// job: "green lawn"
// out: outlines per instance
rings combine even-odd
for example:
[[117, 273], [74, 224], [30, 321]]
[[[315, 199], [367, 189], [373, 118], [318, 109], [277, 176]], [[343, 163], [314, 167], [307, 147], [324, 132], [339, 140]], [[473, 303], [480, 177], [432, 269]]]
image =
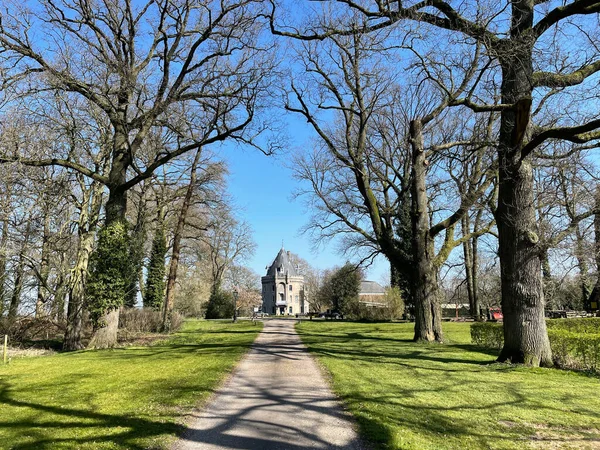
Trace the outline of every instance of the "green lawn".
[[411, 343], [413, 324], [376, 324], [317, 322], [300, 323], [297, 328], [303, 340], [331, 374], [334, 389], [357, 419], [363, 435], [381, 448], [413, 449], [562, 448], [600, 448], [600, 379], [595, 376], [552, 369], [531, 369], [494, 363], [495, 354], [470, 345], [469, 324], [445, 323], [444, 328], [447, 345]]
[[36, 357], [16, 359], [6, 366], [0, 365], [0, 448], [26, 449], [121, 449], [164, 448], [176, 434], [181, 432], [185, 414], [201, 401], [205, 400], [245, 352], [260, 330], [262, 324], [190, 321], [185, 323], [183, 329], [170, 339], [150, 347], [134, 347], [109, 350], [87, 351], [43, 357]]

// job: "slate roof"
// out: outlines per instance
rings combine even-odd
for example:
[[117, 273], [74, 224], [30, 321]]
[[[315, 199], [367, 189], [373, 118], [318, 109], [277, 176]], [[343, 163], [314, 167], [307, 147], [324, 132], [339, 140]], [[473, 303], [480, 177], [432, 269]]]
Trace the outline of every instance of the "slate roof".
[[[286, 251], [282, 248], [277, 255], [271, 266], [267, 269], [267, 276], [274, 276], [278, 274], [281, 276], [286, 274], [290, 276], [298, 276], [297, 272], [292, 262], [290, 257]], [[279, 267], [280, 271], [276, 272]]]
[[359, 295], [385, 295], [385, 289], [378, 283], [374, 281], [361, 281], [361, 287]]

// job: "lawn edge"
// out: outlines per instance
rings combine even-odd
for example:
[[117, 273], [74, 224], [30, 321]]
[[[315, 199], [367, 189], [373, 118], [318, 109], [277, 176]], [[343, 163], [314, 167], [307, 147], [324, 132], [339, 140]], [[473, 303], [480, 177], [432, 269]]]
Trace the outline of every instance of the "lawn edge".
[[354, 414], [349, 406], [344, 400], [335, 386], [333, 374], [328, 368], [310, 348], [304, 340], [301, 333], [296, 329], [298, 324], [303, 322], [299, 320], [294, 324], [294, 329], [300, 338], [301, 341], [307, 350], [307, 352], [316, 364], [327, 385], [336, 398], [343, 412], [352, 426], [353, 429], [359, 438], [362, 446], [365, 450], [377, 450], [382, 448], [364, 434], [362, 428], [360, 421]]

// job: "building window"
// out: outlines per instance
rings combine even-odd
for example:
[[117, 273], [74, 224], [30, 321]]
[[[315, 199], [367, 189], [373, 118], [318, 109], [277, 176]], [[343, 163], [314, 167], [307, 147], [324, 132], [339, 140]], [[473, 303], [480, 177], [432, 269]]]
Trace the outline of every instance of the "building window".
[[273, 283], [272, 287], [272, 291], [275, 291], [275, 286]]
[[298, 302], [299, 301], [299, 297], [297, 294], [295, 297], [295, 301]]
[[289, 285], [289, 291], [292, 291], [292, 285]]
[[289, 306], [289, 313], [292, 314], [292, 306]]
[[276, 309], [274, 305], [272, 308], [272, 314], [275, 314]]

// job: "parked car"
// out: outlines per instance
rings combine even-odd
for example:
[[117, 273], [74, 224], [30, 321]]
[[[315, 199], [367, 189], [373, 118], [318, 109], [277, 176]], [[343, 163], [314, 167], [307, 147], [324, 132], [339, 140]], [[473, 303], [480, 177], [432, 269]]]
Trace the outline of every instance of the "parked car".
[[343, 319], [344, 317], [342, 313], [336, 311], [332, 311], [328, 310], [326, 312], [318, 314], [320, 318], [331, 319]]

